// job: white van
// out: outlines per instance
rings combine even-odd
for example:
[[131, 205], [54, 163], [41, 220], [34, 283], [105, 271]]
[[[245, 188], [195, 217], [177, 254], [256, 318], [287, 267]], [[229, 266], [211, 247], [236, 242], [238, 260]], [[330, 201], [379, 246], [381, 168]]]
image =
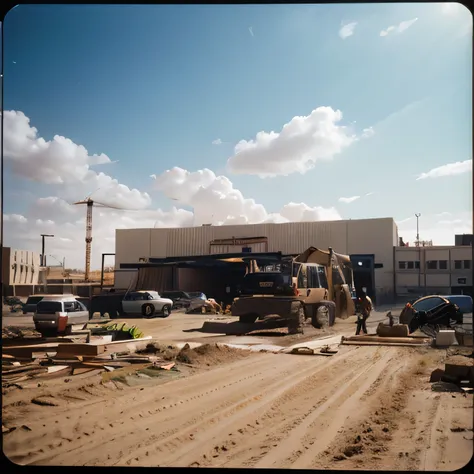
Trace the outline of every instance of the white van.
[[45, 336], [70, 333], [72, 325], [81, 324], [86, 324], [89, 320], [89, 312], [85, 305], [76, 299], [75, 295], [45, 295], [42, 300], [37, 303], [36, 310], [33, 319], [36, 330]]

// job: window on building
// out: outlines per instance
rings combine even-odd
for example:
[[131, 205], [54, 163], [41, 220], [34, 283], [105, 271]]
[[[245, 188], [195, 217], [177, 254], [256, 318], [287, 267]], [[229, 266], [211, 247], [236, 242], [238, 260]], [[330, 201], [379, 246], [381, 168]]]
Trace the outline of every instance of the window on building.
[[414, 262], [412, 261], [408, 261], [407, 264], [407, 269], [414, 269]]
[[398, 263], [399, 269], [406, 269], [406, 263], [408, 262], [403, 261], [399, 261]]
[[436, 270], [438, 267], [438, 261], [434, 260], [432, 261], [427, 261], [426, 264], [426, 268], [429, 270]]
[[447, 260], [440, 260], [439, 263], [439, 269], [443, 270], [447, 270], [448, 266], [448, 264]]
[[464, 269], [470, 269], [471, 267], [471, 261], [469, 260], [464, 260]]
[[415, 269], [420, 269], [420, 261], [415, 261], [414, 263]]
[[455, 260], [454, 263], [454, 268], [458, 270], [461, 269], [462, 269], [462, 261], [460, 260]]

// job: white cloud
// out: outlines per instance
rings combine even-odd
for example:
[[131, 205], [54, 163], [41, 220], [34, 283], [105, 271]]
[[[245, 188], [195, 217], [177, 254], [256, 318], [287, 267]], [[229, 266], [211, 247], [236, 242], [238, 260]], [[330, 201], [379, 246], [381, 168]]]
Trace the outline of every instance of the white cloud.
[[227, 163], [230, 171], [236, 174], [250, 174], [262, 177], [270, 177], [298, 172], [303, 174], [313, 167], [317, 161], [332, 159], [334, 155], [340, 153], [357, 139], [347, 128], [338, 124], [342, 119], [342, 112], [328, 107], [318, 107], [307, 116], [297, 116], [283, 126], [281, 132], [258, 132], [254, 140], [240, 140], [234, 148], [235, 155], [229, 158]]
[[391, 33], [401, 33], [406, 30], [415, 23], [418, 19], [419, 18], [414, 18], [414, 19], [403, 21], [397, 25], [393, 25], [388, 27], [387, 29], [380, 32], [380, 36], [384, 37]]
[[105, 173], [92, 170], [91, 166], [111, 163], [110, 159], [106, 154], [90, 155], [84, 146], [76, 144], [66, 137], [56, 135], [50, 142], [38, 136], [38, 130], [30, 125], [30, 120], [22, 111], [4, 111], [3, 151], [6, 165], [10, 167], [15, 174], [22, 178], [51, 185], [55, 185], [65, 198], [78, 200], [93, 192], [93, 198], [111, 205], [136, 208], [144, 208], [150, 204], [151, 200], [149, 195], [136, 189], [130, 189]]
[[363, 128], [362, 138], [368, 138], [372, 137], [375, 133], [373, 127], [369, 127], [364, 129]]
[[413, 219], [413, 217], [409, 217], [398, 221], [396, 221], [396, 224], [399, 226], [406, 224], [408, 222], [412, 221]]
[[460, 219], [455, 219], [451, 220], [442, 220], [437, 223], [440, 225], [444, 225], [451, 226], [459, 224], [461, 224], [464, 222]]
[[345, 39], [353, 35], [355, 27], [357, 26], [357, 22], [352, 22], [344, 25], [340, 28], [339, 32], [339, 36], [343, 39]]
[[[434, 245], [454, 245], [455, 241], [455, 234], [472, 234], [472, 212], [468, 211], [453, 211], [451, 214], [453, 218], [448, 221], [439, 221], [439, 214], [422, 215], [419, 220], [419, 226], [420, 240], [432, 241]], [[405, 241], [413, 245], [416, 239], [416, 221], [414, 217], [397, 222], [400, 237]]]
[[212, 141], [212, 144], [215, 145], [221, 145], [223, 143], [221, 139], [219, 138], [217, 139]]
[[325, 208], [318, 206], [312, 208], [303, 203], [295, 203], [291, 202], [281, 208], [280, 215], [289, 222], [321, 221], [330, 221], [339, 220], [342, 218], [334, 207], [329, 208]]
[[370, 192], [365, 195], [367, 197], [368, 197], [375, 194], [374, 192]]
[[253, 27], [251, 25], [248, 29], [251, 36], [254, 37]]
[[339, 198], [339, 202], [345, 203], [348, 204], [353, 202], [359, 199], [360, 199], [361, 196], [354, 196], [350, 197], [341, 197]]
[[245, 198], [240, 191], [234, 188], [232, 183], [226, 176], [216, 176], [214, 172], [208, 169], [191, 172], [178, 167], [174, 167], [158, 176], [154, 175], [150, 176], [155, 180], [155, 187], [168, 197], [193, 208], [195, 219], [195, 225], [200, 225], [210, 223], [217, 225], [237, 223], [242, 224], [248, 223], [301, 221], [324, 220], [336, 220], [341, 218], [338, 212], [333, 208], [327, 209], [320, 207], [310, 207], [302, 203], [289, 203], [282, 208], [279, 213], [268, 213], [264, 206], [256, 203], [253, 199]]
[[[54, 198], [47, 198], [35, 203], [28, 211], [26, 216], [4, 214], [4, 245], [19, 249], [33, 250], [41, 253], [41, 242], [40, 233], [54, 234], [54, 238], [49, 238], [46, 243], [46, 250], [47, 256], [51, 254], [60, 260], [65, 258], [67, 267], [84, 269], [85, 263], [85, 216], [86, 210], [84, 206], [71, 206], [63, 200]], [[113, 253], [115, 249], [115, 229], [123, 228], [179, 227], [192, 225], [193, 217], [192, 212], [174, 208], [167, 212], [160, 209], [131, 211], [124, 211], [95, 207], [93, 213], [92, 269], [100, 269], [101, 257], [102, 253]], [[113, 265], [113, 257], [108, 257], [105, 265]], [[41, 214], [35, 214], [37, 209], [41, 209]]]
[[16, 223], [23, 224], [27, 222], [27, 220], [24, 216], [17, 214], [4, 214], [3, 217], [4, 222], [11, 223]]
[[450, 163], [439, 167], [434, 168], [429, 171], [425, 173], [421, 173], [415, 180], [420, 180], [432, 178], [437, 178], [449, 176], [453, 176], [469, 172], [472, 172], [472, 160], [466, 160], [461, 162]]
[[175, 207], [168, 211], [160, 209], [142, 209], [152, 201], [148, 194], [136, 189], [131, 189], [104, 173], [97, 173], [89, 167], [94, 163], [110, 163], [106, 155], [89, 155], [86, 149], [63, 137], [57, 137], [50, 142], [38, 137], [37, 130], [30, 126], [28, 118], [19, 112], [9, 112], [4, 116], [6, 124], [4, 137], [5, 157], [9, 165], [19, 178], [47, 183], [51, 196], [37, 198], [22, 214], [4, 214], [4, 245], [20, 249], [40, 251], [41, 245], [40, 233], [55, 234], [47, 243], [47, 254], [53, 255], [58, 259], [66, 258], [66, 267], [84, 268], [85, 250], [85, 206], [73, 206], [71, 202], [100, 187], [92, 196], [96, 201], [136, 210], [128, 211], [94, 206], [93, 215], [92, 269], [99, 268], [102, 253], [114, 252], [115, 228], [185, 227], [210, 223], [214, 225], [277, 222], [324, 220], [342, 219], [336, 208], [311, 207], [303, 203], [288, 203], [278, 212], [268, 212], [263, 205], [243, 196], [227, 177], [217, 175], [207, 168], [192, 173], [177, 167], [153, 176], [155, 187], [179, 204], [191, 207], [193, 212]]

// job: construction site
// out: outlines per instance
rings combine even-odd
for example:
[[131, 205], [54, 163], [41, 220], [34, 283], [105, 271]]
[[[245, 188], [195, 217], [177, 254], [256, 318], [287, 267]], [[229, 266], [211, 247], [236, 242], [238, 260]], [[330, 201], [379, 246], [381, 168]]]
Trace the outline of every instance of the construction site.
[[[408, 296], [400, 291], [399, 261], [424, 261], [445, 250], [430, 246], [411, 253], [401, 247], [393, 219], [248, 226], [116, 230], [114, 280], [104, 267], [94, 274], [90, 268], [92, 205], [88, 206], [85, 275], [35, 281], [41, 291], [21, 291], [22, 284], [14, 280], [15, 294], [4, 300], [2, 324], [2, 427], [4, 452], [12, 463], [24, 465], [191, 467], [413, 470], [455, 470], [467, 465], [473, 454], [473, 389], [474, 385], [471, 280], [463, 273], [466, 291], [454, 294], [452, 281], [424, 268], [425, 287]], [[11, 250], [11, 261], [31, 270], [38, 256]], [[456, 264], [469, 249], [460, 246], [446, 250]], [[373, 240], [362, 235], [372, 225]]]

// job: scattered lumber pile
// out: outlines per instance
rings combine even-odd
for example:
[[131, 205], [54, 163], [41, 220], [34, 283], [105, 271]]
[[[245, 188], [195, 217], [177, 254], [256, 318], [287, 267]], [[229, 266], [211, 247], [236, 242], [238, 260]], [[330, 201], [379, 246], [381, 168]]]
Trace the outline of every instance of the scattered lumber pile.
[[374, 335], [352, 336], [348, 337], [342, 336], [341, 340], [341, 344], [352, 345], [372, 345], [395, 346], [424, 346], [432, 344], [432, 339], [427, 337], [414, 336], [398, 337], [382, 337], [375, 334]]
[[63, 354], [42, 352], [34, 354], [34, 359], [19, 358], [6, 354], [2, 354], [2, 386], [5, 387], [17, 384], [32, 379], [80, 375], [91, 372], [99, 373], [104, 371], [108, 372], [135, 364], [140, 367], [145, 366], [167, 370], [172, 369], [175, 364], [154, 355], [141, 355], [124, 352], [103, 354], [96, 356], [79, 356], [71, 354]]
[[147, 366], [156, 369], [171, 370], [175, 365], [156, 355], [148, 354], [137, 354], [136, 351], [144, 348], [151, 341], [151, 336], [125, 340], [110, 341], [110, 337], [102, 336], [96, 336], [86, 343], [74, 343], [71, 339], [53, 338], [54, 342], [45, 342], [40, 338], [33, 340], [13, 342], [2, 346], [2, 386], [6, 387], [19, 384], [30, 379], [80, 375], [87, 373], [100, 373], [104, 371], [109, 372], [135, 364], [139, 367]]

